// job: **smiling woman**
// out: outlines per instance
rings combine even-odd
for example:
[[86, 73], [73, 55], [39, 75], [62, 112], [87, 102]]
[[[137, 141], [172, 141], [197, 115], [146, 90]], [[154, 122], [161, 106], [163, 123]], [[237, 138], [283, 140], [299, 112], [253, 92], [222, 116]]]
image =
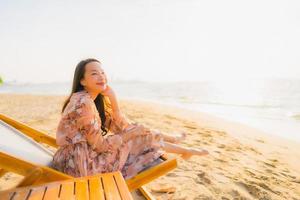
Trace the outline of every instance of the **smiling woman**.
[[[193, 155], [203, 156], [209, 153], [205, 150], [201, 150], [190, 148], [184, 148], [176, 144], [185, 139], [185, 133], [175, 136], [165, 135], [158, 131], [151, 130], [139, 124], [130, 122], [120, 110], [116, 96], [113, 90], [108, 84], [107, 78], [100, 62], [95, 59], [88, 59], [80, 61], [75, 71], [72, 90], [63, 107], [62, 117], [59, 123], [56, 135], [56, 141], [59, 147], [53, 159], [53, 167], [70, 175], [77, 177], [120, 170], [125, 178], [129, 178], [135, 175], [142, 170], [149, 164], [154, 161], [165, 152], [181, 154], [183, 158], [187, 159]], [[112, 134], [107, 135], [108, 131]]]

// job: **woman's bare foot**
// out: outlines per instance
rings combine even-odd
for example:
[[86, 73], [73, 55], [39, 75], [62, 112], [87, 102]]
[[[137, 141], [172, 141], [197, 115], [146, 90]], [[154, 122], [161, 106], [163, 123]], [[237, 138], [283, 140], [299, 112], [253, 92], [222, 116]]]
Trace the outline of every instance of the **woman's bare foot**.
[[185, 132], [181, 132], [180, 135], [174, 136], [174, 140], [173, 143], [177, 144], [185, 140], [186, 138], [186, 133]]
[[181, 156], [184, 160], [188, 160], [191, 156], [195, 155], [202, 156], [208, 155], [210, 153], [206, 150], [201, 150], [192, 148], [188, 148], [186, 152], [186, 153], [181, 154]]

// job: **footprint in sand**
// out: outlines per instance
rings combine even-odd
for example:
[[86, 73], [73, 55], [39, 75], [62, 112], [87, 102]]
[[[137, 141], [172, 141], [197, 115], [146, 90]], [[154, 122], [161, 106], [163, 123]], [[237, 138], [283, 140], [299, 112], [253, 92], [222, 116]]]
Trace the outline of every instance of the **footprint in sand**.
[[204, 137], [212, 137], [212, 135], [211, 134], [204, 131], [205, 132], [197, 132], [197, 134], [199, 134]]
[[179, 176], [175, 173], [171, 172], [172, 173], [169, 173], [165, 176], [172, 177], [177, 177]]
[[167, 120], [165, 120], [164, 123], [167, 124], [172, 124], [172, 122]]
[[289, 173], [290, 172], [289, 169], [286, 168], [281, 171]]
[[265, 169], [265, 172], [276, 175], [279, 175], [272, 170], [270, 169]]
[[216, 147], [221, 148], [225, 148], [227, 146], [224, 144], [220, 144]]
[[197, 173], [197, 177], [195, 178], [194, 179], [195, 182], [199, 184], [211, 184], [211, 180], [208, 178], [206, 173], [202, 171], [202, 172]]
[[239, 159], [233, 158], [230, 159], [233, 161], [239, 161]]
[[255, 177], [256, 175], [256, 174], [248, 169], [243, 170], [252, 177]]
[[215, 131], [217, 135], [218, 133], [218, 136], [226, 136], [228, 134], [224, 131], [216, 131]]
[[223, 196], [222, 195], [221, 200], [229, 200], [231, 199]]
[[257, 178], [260, 180], [269, 181], [271, 179], [269, 177], [265, 176], [258, 176]]
[[241, 182], [236, 182], [235, 184], [239, 187], [241, 188], [239, 189], [245, 190], [252, 196], [255, 198], [260, 199], [271, 199], [270, 195], [265, 191], [264, 191], [258, 186], [253, 184]]
[[195, 143], [197, 144], [201, 144], [205, 141], [202, 139], [194, 139]]
[[247, 200], [252, 197], [249, 195], [248, 196], [246, 192], [246, 195], [245, 192], [241, 191], [240, 191], [237, 189], [233, 189], [227, 193], [232, 197], [228, 198], [227, 197], [224, 199], [232, 200], [230, 199], [239, 200]]
[[179, 120], [179, 119], [173, 116], [169, 115], [165, 115], [163, 116], [169, 119], [174, 120], [180, 121]]
[[252, 147], [245, 147], [245, 149], [250, 151], [253, 152], [258, 155], [262, 155], [262, 153]]
[[218, 158], [213, 160], [216, 161], [223, 163], [227, 163], [228, 161]]
[[159, 184], [157, 185], [152, 187], [151, 190], [152, 192], [161, 193], [173, 193], [177, 190], [176, 189], [175, 187], [168, 184]]
[[193, 198], [193, 200], [212, 200], [215, 198], [202, 194], [200, 195], [196, 196], [198, 197]]
[[276, 159], [267, 159], [272, 162], [277, 163], [279, 161]]
[[198, 128], [192, 125], [184, 125], [184, 127], [190, 129], [194, 130]]
[[293, 180], [291, 180], [292, 182], [300, 184], [300, 178]]
[[261, 139], [256, 139], [256, 141], [261, 143], [265, 143], [265, 141]]
[[285, 173], [281, 172], [279, 173], [287, 178], [296, 179], [296, 177], [292, 175]]
[[276, 168], [277, 167], [276, 164], [271, 163], [267, 162], [263, 162], [265, 161], [261, 162], [269, 167]]
[[281, 192], [273, 190], [267, 185], [265, 183], [261, 182], [257, 183], [254, 184], [257, 184], [258, 184], [258, 185], [266, 190], [267, 190], [275, 194], [280, 195], [281, 193]]
[[225, 147], [225, 151], [236, 152], [241, 152], [242, 150], [242, 148], [240, 146], [228, 145]]

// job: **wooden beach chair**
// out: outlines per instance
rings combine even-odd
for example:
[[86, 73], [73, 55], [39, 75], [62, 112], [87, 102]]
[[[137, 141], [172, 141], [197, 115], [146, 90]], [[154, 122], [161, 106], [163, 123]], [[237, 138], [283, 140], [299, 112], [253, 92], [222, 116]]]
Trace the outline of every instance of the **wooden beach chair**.
[[[21, 182], [20, 186], [32, 185], [50, 182], [51, 181], [64, 180], [72, 177], [50, 168], [50, 165], [53, 157], [53, 153], [42, 145], [41, 144], [49, 145], [54, 148], [57, 148], [55, 139], [44, 133], [2, 114], [0, 114], [0, 142], [0, 148], [2, 160], [0, 162], [0, 177], [8, 171], [11, 171], [25, 176], [24, 180]], [[157, 160], [155, 165], [141, 172], [132, 178], [126, 180], [126, 182], [130, 191], [138, 189], [146, 196], [151, 197], [149, 193], [145, 189], [143, 185], [165, 174], [176, 167], [177, 163], [176, 159], [169, 159], [163, 156], [158, 160]], [[9, 142], [5, 142], [4, 138], [9, 138]], [[25, 148], [26, 146], [30, 146], [30, 148]], [[11, 159], [7, 159], [10, 155]], [[10, 161], [5, 162], [6, 159]]]

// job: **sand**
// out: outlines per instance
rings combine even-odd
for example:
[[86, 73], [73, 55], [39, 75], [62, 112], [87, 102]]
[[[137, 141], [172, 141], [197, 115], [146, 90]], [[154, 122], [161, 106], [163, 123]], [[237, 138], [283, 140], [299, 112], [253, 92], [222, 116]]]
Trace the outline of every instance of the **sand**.
[[[157, 129], [170, 134], [182, 131], [187, 132], [187, 138], [182, 144], [183, 146], [204, 148], [210, 152], [209, 156], [201, 157], [193, 157], [189, 160], [185, 161], [178, 157], [178, 168], [164, 176], [147, 185], [148, 190], [158, 199], [220, 199], [224, 200], [231, 199], [277, 199], [283, 199], [300, 200], [300, 144], [295, 142], [269, 135], [247, 126], [215, 117], [207, 114], [146, 102], [127, 100], [120, 100], [121, 108], [129, 119], [143, 124], [153, 129]], [[23, 122], [33, 127], [46, 132], [55, 137], [55, 132], [60, 116], [60, 110], [65, 96], [40, 96], [28, 95], [0, 94], [0, 112]], [[22, 177], [9, 173], [0, 179], [0, 190], [7, 189], [17, 184]]]

